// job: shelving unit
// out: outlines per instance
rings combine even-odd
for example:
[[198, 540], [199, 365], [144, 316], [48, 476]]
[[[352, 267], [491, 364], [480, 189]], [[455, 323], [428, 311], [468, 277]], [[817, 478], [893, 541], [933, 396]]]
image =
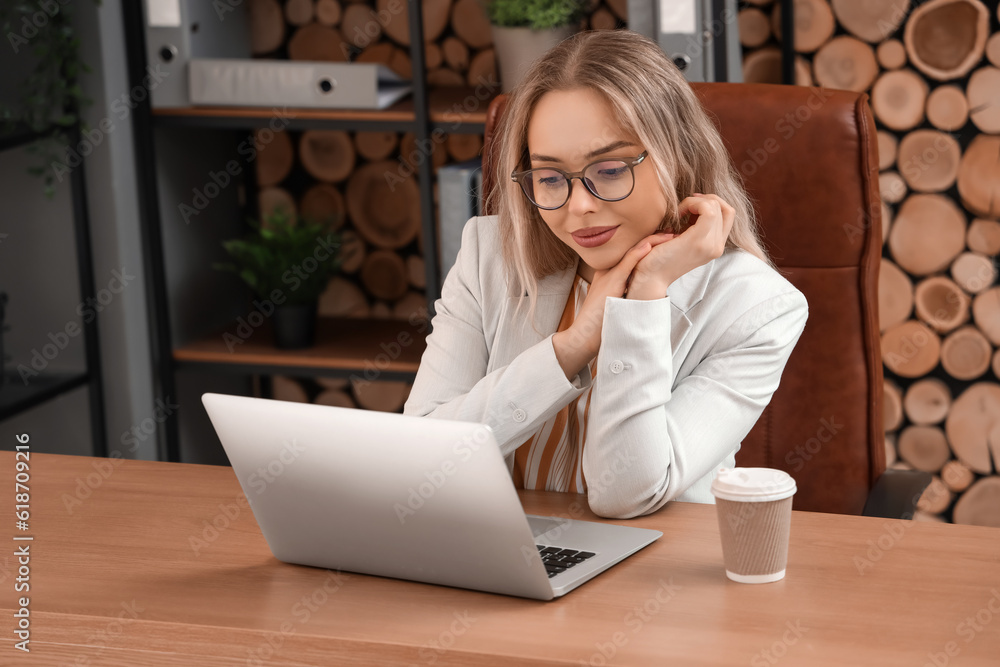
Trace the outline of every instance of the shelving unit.
[[[24, 383], [17, 374], [6, 372], [0, 358], [0, 372], [5, 372], [5, 381], [0, 387], [0, 422], [85, 385], [88, 389], [93, 456], [108, 456], [100, 351], [96, 318], [84, 319], [81, 327], [84, 342], [86, 367], [82, 372], [70, 373], [44, 372]], [[70, 184], [80, 297], [82, 304], [94, 299], [96, 294], [94, 279], [84, 168], [83, 163], [70, 170]], [[54, 129], [42, 132], [20, 129], [0, 137], [0, 150], [19, 148], [52, 135]], [[69, 145], [77, 145], [80, 140], [80, 127], [76, 125], [68, 130]]]
[[[151, 109], [147, 98], [136, 107], [133, 120], [143, 222], [143, 245], [154, 358], [154, 397], [165, 400], [177, 394], [175, 373], [181, 368], [233, 374], [268, 374], [297, 373], [301, 375], [347, 377], [362, 371], [382, 352], [378, 343], [392, 340], [405, 331], [413, 341], [396, 357], [379, 366], [379, 379], [413, 381], [424, 345], [425, 333], [402, 320], [320, 319], [317, 345], [307, 350], [285, 351], [271, 347], [269, 323], [262, 326], [233, 352], [224, 346], [220, 332], [213, 330], [193, 342], [177, 346], [172, 339], [170, 313], [158, 188], [159, 167], [153, 133], [161, 128], [247, 130], [264, 126], [275, 116], [272, 108], [214, 107]], [[408, 0], [413, 94], [384, 110], [336, 110], [292, 109], [285, 130], [379, 130], [413, 132], [418, 145], [427, 145], [433, 132], [482, 133], [489, 100], [479, 99], [476, 112], [465, 112], [463, 102], [479, 92], [469, 86], [428, 90], [425, 80], [421, 2]], [[440, 291], [433, 195], [433, 175], [430, 159], [422, 159], [417, 166], [423, 254], [426, 278], [425, 294], [431, 316]], [[140, 85], [147, 66], [142, 3], [122, 2], [126, 28], [130, 85]], [[160, 460], [180, 461], [179, 429], [176, 415], [162, 423]]]

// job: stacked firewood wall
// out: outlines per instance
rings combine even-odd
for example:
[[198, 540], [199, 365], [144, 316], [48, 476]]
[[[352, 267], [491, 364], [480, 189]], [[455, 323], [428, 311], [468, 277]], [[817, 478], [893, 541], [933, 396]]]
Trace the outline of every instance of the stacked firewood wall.
[[[920, 501], [922, 519], [1000, 526], [1000, 350], [1000, 299], [995, 258], [1000, 248], [1000, 16], [996, 1], [987, 4], [978, 0], [931, 0], [919, 3], [902, 0], [795, 0], [796, 83], [868, 92], [878, 129], [884, 247], [880, 278], [879, 302], [882, 339], [886, 449], [890, 465], [932, 472], [935, 479]], [[781, 3], [755, 0], [742, 4], [738, 21], [744, 52], [744, 74], [747, 82], [781, 82]]]
[[[258, 137], [257, 196], [262, 215], [279, 207], [317, 220], [328, 220], [342, 235], [344, 261], [341, 274], [333, 278], [319, 302], [319, 316], [408, 319], [426, 317], [425, 278], [417, 175], [418, 161], [430, 159], [434, 168], [478, 157], [482, 147], [482, 135], [454, 133], [428, 147], [417, 146], [413, 133], [344, 131], [271, 132]], [[341, 62], [371, 62], [384, 64], [405, 79], [412, 78], [408, 16], [405, 0], [250, 0], [249, 5], [253, 53], [256, 57]], [[474, 96], [479, 106], [500, 91], [490, 25], [480, 0], [426, 0], [423, 4], [425, 76], [430, 87], [469, 86], [488, 94]], [[284, 399], [398, 412], [408, 396], [410, 383], [385, 381], [351, 383], [346, 380], [273, 377], [273, 396]], [[580, 28], [611, 29], [624, 26], [626, 0], [592, 1]]]

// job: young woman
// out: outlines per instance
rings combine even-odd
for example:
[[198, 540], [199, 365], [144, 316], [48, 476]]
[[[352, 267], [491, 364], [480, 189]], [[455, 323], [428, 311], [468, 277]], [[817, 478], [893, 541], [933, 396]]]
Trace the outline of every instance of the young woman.
[[537, 61], [511, 96], [498, 135], [498, 165], [492, 197], [499, 215], [472, 218], [465, 227], [456, 265], [447, 273], [415, 382], [403, 411], [408, 414], [489, 424], [519, 488], [585, 493], [592, 511], [604, 517], [627, 518], [651, 513], [673, 500], [713, 503], [709, 485], [720, 467], [733, 467], [735, 454], [778, 386], [782, 370], [805, 325], [809, 309], [803, 295], [776, 271], [758, 239], [752, 208], [720, 138], [685, 79], [655, 43], [631, 31], [581, 32]]

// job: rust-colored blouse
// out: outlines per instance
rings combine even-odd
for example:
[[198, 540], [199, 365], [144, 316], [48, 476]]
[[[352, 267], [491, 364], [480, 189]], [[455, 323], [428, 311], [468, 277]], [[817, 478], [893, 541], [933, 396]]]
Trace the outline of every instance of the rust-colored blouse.
[[[585, 493], [587, 489], [582, 467], [582, 452], [586, 442], [587, 425], [593, 381], [591, 387], [544, 423], [539, 431], [519, 446], [515, 453], [513, 480], [516, 488], [565, 492]], [[590, 284], [576, 275], [557, 329], [562, 332], [572, 324], [585, 299]], [[591, 375], [596, 381], [597, 357], [590, 362]]]

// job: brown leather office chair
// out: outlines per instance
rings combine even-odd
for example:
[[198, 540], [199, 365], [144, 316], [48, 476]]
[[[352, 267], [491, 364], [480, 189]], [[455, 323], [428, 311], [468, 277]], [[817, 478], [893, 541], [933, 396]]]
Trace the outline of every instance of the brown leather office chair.
[[[789, 472], [797, 481], [794, 509], [861, 515], [872, 493], [867, 514], [898, 517], [912, 510], [914, 498], [926, 486], [929, 476], [886, 475], [881, 403], [882, 377], [877, 292], [882, 242], [876, 135], [873, 117], [864, 94], [826, 89], [756, 84], [698, 83], [691, 85], [716, 124], [759, 214], [765, 246], [782, 274], [805, 295], [811, 308], [807, 325], [786, 366], [780, 386], [735, 458], [738, 465], [775, 467]], [[508, 100], [500, 95], [489, 106], [485, 131], [483, 193], [493, 186], [491, 155], [493, 132]], [[907, 478], [900, 489], [884, 493], [888, 477]], [[881, 477], [880, 489], [871, 493]]]

